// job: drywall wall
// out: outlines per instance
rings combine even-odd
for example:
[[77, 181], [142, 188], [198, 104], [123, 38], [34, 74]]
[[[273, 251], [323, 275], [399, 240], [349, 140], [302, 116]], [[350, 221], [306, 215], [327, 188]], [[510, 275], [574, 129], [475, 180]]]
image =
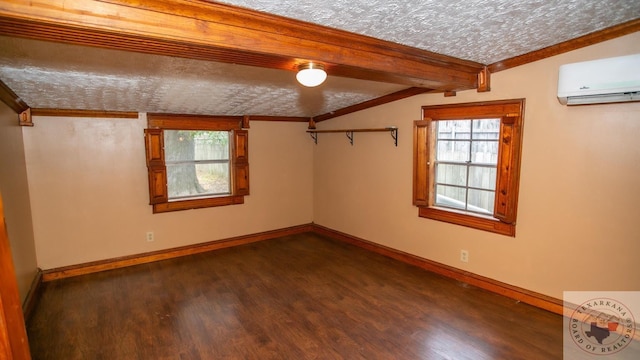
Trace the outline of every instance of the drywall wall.
[[24, 301], [37, 272], [37, 267], [29, 196], [23, 139], [22, 127], [18, 125], [18, 115], [0, 101], [0, 192], [2, 196], [8, 233], [21, 300]]
[[[244, 204], [212, 208], [153, 214], [149, 204], [143, 133], [147, 117], [142, 113], [139, 119], [118, 119], [34, 117], [35, 126], [24, 133], [38, 263], [42, 269], [47, 269], [194, 244], [310, 223], [312, 219], [312, 153], [311, 140], [305, 135], [306, 123], [252, 122], [249, 132], [249, 151], [251, 195], [247, 196]], [[147, 243], [145, 234], [149, 231], [154, 232], [155, 240]]]
[[[569, 53], [493, 74], [491, 93], [466, 91], [448, 99], [439, 94], [417, 96], [320, 123], [319, 128], [399, 126], [399, 146], [395, 147], [388, 133], [356, 133], [353, 147], [343, 134], [319, 134], [319, 145], [313, 145], [302, 123], [251, 122], [250, 136], [251, 194], [242, 205], [152, 215], [148, 202], [147, 181], [142, 134], [146, 119], [103, 119], [35, 117], [36, 127], [23, 130], [38, 265], [46, 269], [175, 247], [313, 222], [371, 241], [524, 288], [560, 298], [563, 290], [639, 290], [640, 274], [630, 268], [640, 251], [637, 221], [640, 217], [640, 148], [636, 145], [640, 134], [640, 103], [570, 107], [560, 105], [556, 98], [557, 69], [561, 64], [640, 52], [640, 34], [636, 33]], [[517, 236], [513, 238], [421, 218], [411, 203], [412, 169], [411, 122], [420, 118], [422, 105], [504, 99], [526, 98], [524, 137]], [[459, 262], [460, 248], [470, 251], [470, 263]], [[155, 232], [155, 242], [145, 242], [146, 231]]]
[[[387, 133], [356, 133], [353, 147], [343, 134], [320, 134], [319, 143], [314, 151], [314, 221], [318, 224], [361, 238], [510, 284], [559, 298], [564, 290], [640, 290], [640, 274], [636, 266], [640, 252], [640, 145], [640, 103], [570, 107], [560, 105], [556, 98], [558, 68], [561, 64], [636, 53], [640, 53], [640, 32], [501, 72], [492, 75], [491, 93], [467, 91], [446, 99], [440, 93], [417, 96], [320, 123], [318, 129], [387, 127], [393, 125], [399, 127], [399, 143], [396, 149]], [[517, 232], [514, 238], [418, 217], [412, 201], [412, 121], [420, 119], [422, 105], [471, 102], [525, 97], [526, 104]], [[470, 251], [469, 263], [459, 261], [461, 248]]]

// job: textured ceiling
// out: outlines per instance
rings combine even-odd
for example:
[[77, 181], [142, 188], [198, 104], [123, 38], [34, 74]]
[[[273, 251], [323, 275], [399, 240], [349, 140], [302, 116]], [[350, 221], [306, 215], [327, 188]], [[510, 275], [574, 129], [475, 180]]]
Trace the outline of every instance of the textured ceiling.
[[467, 60], [489, 64], [549, 46], [640, 17], [640, 0], [634, 0], [328, 0], [222, 0], [221, 2], [327, 26]]
[[[170, 57], [101, 49], [0, 36], [0, 79], [32, 108], [47, 108], [229, 115], [314, 116], [327, 113], [401, 90], [406, 86], [330, 76], [324, 85], [310, 89], [297, 84], [293, 72]], [[640, 0], [407, 0], [403, 1], [373, 0], [227, 0], [223, 2], [357, 33], [463, 59], [489, 64], [552, 45], [640, 17]]]
[[329, 112], [404, 89], [402, 85], [382, 83], [336, 77], [329, 77], [324, 85], [314, 88], [307, 88], [296, 83], [294, 72], [229, 64], [128, 52], [5, 37], [0, 37], [0, 79], [33, 108], [77, 109], [225, 115], [312, 116]]

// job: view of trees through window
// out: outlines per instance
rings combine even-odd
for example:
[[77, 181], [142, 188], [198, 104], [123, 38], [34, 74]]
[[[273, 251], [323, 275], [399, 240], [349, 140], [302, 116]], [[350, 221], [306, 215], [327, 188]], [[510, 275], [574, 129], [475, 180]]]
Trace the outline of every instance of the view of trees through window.
[[227, 195], [231, 193], [229, 150], [229, 131], [224, 131], [164, 130], [165, 161], [167, 172], [167, 189], [170, 200], [215, 195]]
[[493, 215], [496, 183], [496, 169], [498, 157], [498, 142], [500, 131], [500, 119], [477, 119], [473, 120], [456, 120], [436, 121], [436, 136], [435, 187], [436, 196], [435, 204], [441, 206], [489, 215]]

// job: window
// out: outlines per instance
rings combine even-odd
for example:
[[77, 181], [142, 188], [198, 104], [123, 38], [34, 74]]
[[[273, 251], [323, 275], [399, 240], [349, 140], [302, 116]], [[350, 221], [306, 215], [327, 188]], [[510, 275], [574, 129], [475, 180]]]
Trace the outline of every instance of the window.
[[244, 202], [244, 196], [249, 194], [248, 157], [248, 131], [241, 129], [241, 118], [229, 117], [213, 117], [148, 114], [148, 127], [145, 131], [146, 154], [149, 179], [150, 202], [154, 213], [206, 207], [240, 204]]
[[423, 120], [414, 122], [414, 181], [413, 202], [419, 209], [419, 216], [466, 226], [511, 236], [515, 236], [524, 104], [524, 99], [514, 100], [423, 107]]
[[167, 189], [169, 201], [188, 198], [227, 195], [231, 194], [229, 143], [229, 131], [175, 130], [164, 130], [165, 160], [167, 175]]
[[435, 182], [435, 205], [445, 207], [487, 215], [492, 215], [495, 191], [496, 169], [498, 153], [498, 142], [500, 119], [476, 119], [474, 120], [447, 120], [435, 122], [435, 158], [434, 162]]

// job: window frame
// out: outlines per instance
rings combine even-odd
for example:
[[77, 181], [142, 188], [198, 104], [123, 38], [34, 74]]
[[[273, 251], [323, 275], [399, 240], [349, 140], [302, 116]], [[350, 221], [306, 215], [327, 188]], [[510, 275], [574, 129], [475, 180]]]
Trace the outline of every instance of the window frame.
[[[147, 127], [144, 131], [145, 135], [145, 147], [149, 186], [149, 201], [153, 208], [153, 213], [158, 213], [191, 209], [231, 205], [244, 203], [244, 196], [249, 195], [248, 131], [241, 127], [247, 122], [241, 117], [207, 116], [160, 114], [147, 114]], [[230, 194], [201, 197], [169, 201], [167, 186], [167, 177], [164, 148], [164, 130], [190, 130], [213, 131], [230, 131], [229, 141], [231, 146], [230, 163], [230, 172], [231, 190]]]
[[[418, 207], [418, 216], [515, 237], [518, 198], [525, 99], [507, 100], [427, 106], [422, 106], [423, 120], [414, 121], [413, 142], [414, 146], [413, 181], [413, 204]], [[478, 213], [462, 211], [435, 205], [435, 148], [435, 129], [434, 122], [448, 120], [484, 119], [485, 118], [500, 118], [500, 127], [494, 211], [493, 216], [485, 216]]]

